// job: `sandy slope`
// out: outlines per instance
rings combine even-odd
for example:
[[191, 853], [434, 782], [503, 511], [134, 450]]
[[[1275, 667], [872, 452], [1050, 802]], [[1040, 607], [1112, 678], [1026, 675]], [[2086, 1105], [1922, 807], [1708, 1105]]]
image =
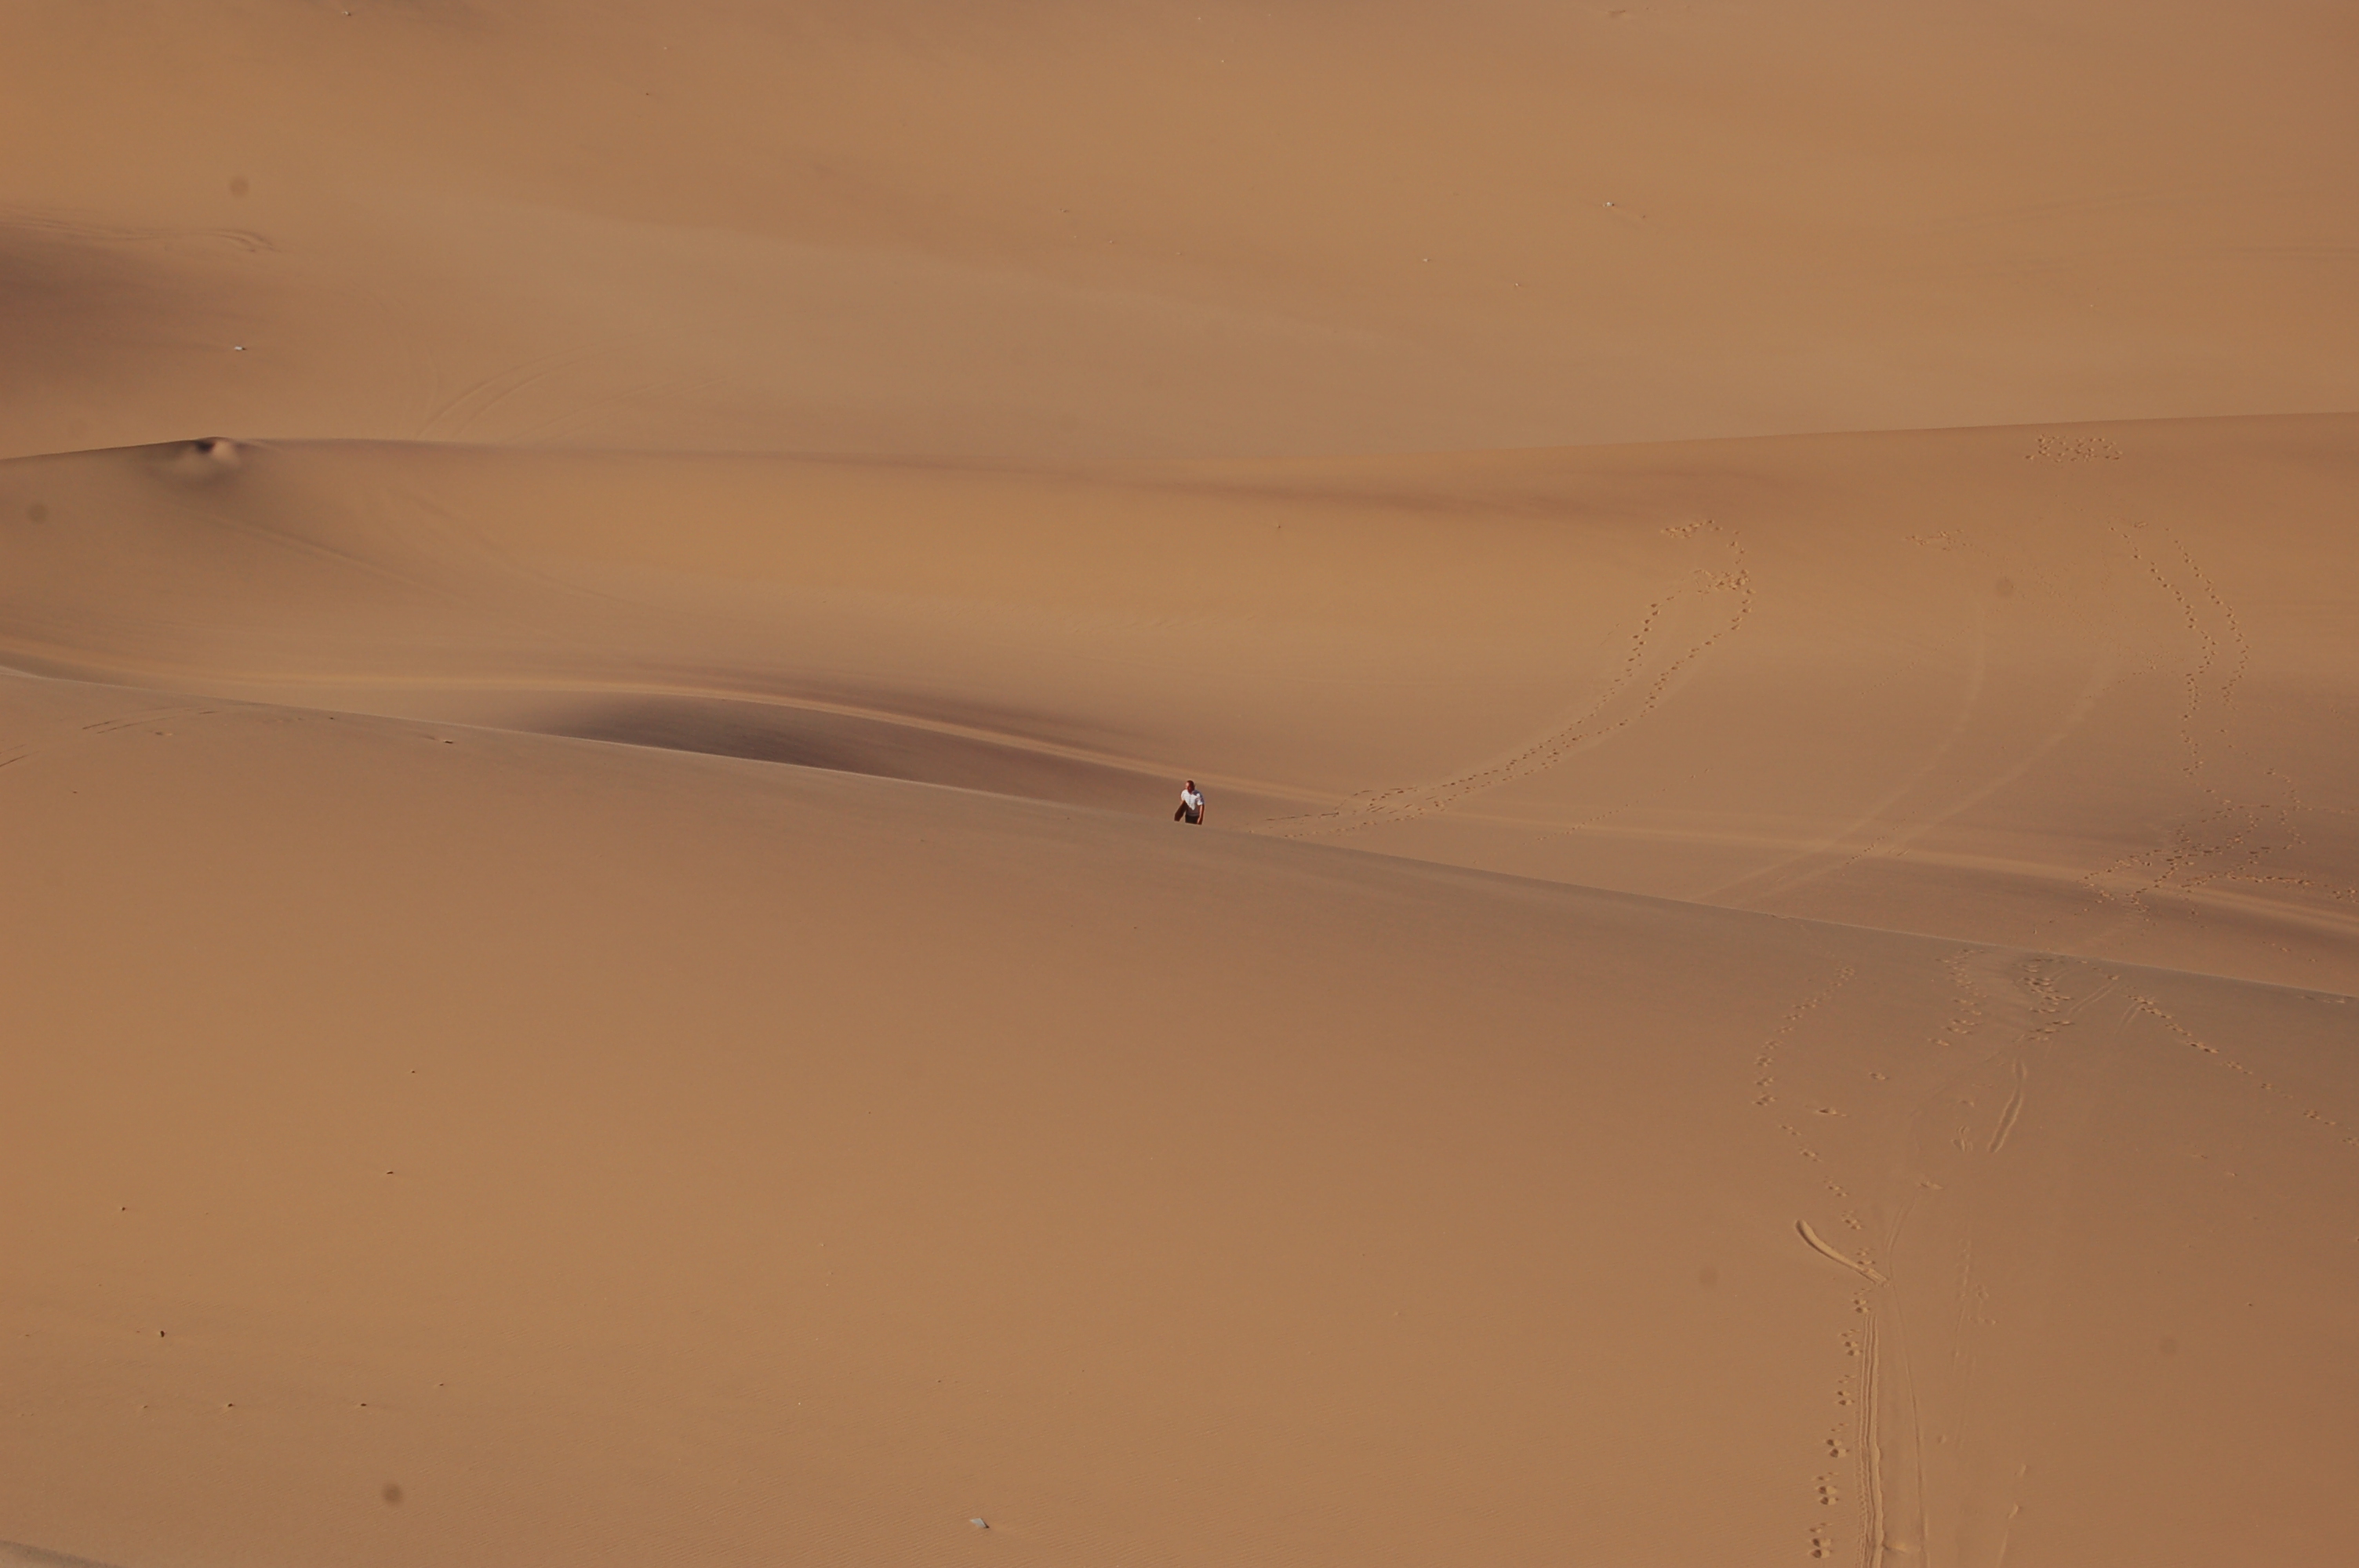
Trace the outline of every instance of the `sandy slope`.
[[1587, 884], [2358, 992], [2359, 568], [2342, 546], [2359, 456], [2359, 419], [2317, 417], [1828, 438], [1304, 464], [1054, 470], [374, 446], [185, 446], [22, 460], [0, 467], [0, 644], [17, 664], [81, 675], [806, 762], [1155, 814], [1183, 772], [1210, 783], [1224, 824]]
[[2359, 407], [2359, 112], [2348, 89], [2355, 14], [2315, 0], [2077, 0], [2063, 5], [1894, 5], [1879, 0], [1237, 4], [941, 4], [940, 0], [22, 0], [0, 12], [0, 59], [19, 61], [0, 112], [0, 455], [179, 438], [208, 431], [642, 447], [1103, 457], [1390, 451]]
[[[0, 1564], [270, 1568], [316, 1563], [1808, 1564], [1955, 1568], [2335, 1562], [2359, 1532], [2359, 112], [2347, 5], [1770, 2], [946, 5], [938, 0], [21, 0], [0, 13]], [[1212, 787], [1209, 830], [1167, 820], [1187, 774]]]
[[1869, 1534], [1947, 1563], [2319, 1560], [2350, 1534], [2350, 1236], [2314, 1224], [2359, 1200], [2359, 1107], [2347, 1000], [1611, 895], [1094, 812], [756, 763], [16, 680], [0, 685], [9, 736], [5, 974], [21, 1087], [7, 1113], [5, 1238], [11, 1534], [121, 1562], [1645, 1562], [1854, 1560]]

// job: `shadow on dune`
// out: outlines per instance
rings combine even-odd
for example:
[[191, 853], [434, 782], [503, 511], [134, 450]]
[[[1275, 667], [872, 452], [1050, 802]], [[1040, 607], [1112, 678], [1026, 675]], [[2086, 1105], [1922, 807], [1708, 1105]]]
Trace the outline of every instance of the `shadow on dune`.
[[769, 703], [717, 698], [632, 697], [572, 703], [537, 717], [529, 728], [555, 735], [833, 770], [1118, 809], [1161, 798], [1166, 781], [1146, 773], [885, 719]]
[[0, 1541], [0, 1564], [21, 1564], [27, 1568], [114, 1568], [110, 1564], [16, 1542]]

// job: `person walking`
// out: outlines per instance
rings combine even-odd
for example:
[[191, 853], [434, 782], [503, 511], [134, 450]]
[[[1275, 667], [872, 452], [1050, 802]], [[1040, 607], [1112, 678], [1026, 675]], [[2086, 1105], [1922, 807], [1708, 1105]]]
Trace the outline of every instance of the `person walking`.
[[1203, 823], [1206, 798], [1191, 778], [1186, 782], [1180, 793], [1179, 808], [1175, 813], [1174, 821], [1196, 825]]

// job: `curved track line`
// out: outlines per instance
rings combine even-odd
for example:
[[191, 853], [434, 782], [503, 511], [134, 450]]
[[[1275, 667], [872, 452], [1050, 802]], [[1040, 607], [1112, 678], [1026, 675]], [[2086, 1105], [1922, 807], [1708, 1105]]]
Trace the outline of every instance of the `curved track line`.
[[1856, 1260], [1843, 1252], [1819, 1236], [1806, 1220], [1797, 1221], [1798, 1230], [1803, 1240], [1816, 1251], [1858, 1274], [1872, 1283], [1879, 1286], [1888, 1282], [1887, 1277], [1864, 1261]]
[[[1360, 831], [1381, 825], [1441, 814], [1461, 800], [1551, 769], [1580, 745], [1610, 738], [1654, 711], [1679, 676], [1744, 623], [1752, 607], [1755, 592], [1740, 535], [1707, 520], [1678, 531], [1683, 538], [1706, 526], [1723, 534], [1731, 550], [1726, 570], [1698, 569], [1693, 580], [1650, 603], [1631, 636], [1629, 652], [1605, 693], [1571, 720], [1557, 726], [1510, 756], [1474, 771], [1430, 784], [1399, 786], [1332, 810], [1265, 825], [1262, 830], [1277, 837], [1299, 838]], [[1645, 687], [1636, 709], [1608, 722], [1605, 715], [1638, 687], [1655, 625], [1669, 606], [1686, 596], [1734, 594], [1737, 604], [1726, 623], [1679, 654]]]

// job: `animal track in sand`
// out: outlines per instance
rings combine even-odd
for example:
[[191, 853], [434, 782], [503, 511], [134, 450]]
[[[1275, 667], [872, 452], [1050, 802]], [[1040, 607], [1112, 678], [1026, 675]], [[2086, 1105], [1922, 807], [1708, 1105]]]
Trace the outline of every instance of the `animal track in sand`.
[[2104, 437], [2069, 437], [2054, 435], [2038, 437], [2033, 451], [2025, 455], [2027, 460], [2065, 463], [2087, 460], [2122, 460], [2124, 454], [2111, 439]]
[[2152, 919], [2155, 895], [2197, 896], [2216, 883], [2294, 888], [2343, 903], [2359, 904], [2359, 887], [2325, 886], [2301, 875], [2269, 870], [2271, 860], [2297, 850], [2306, 840], [2298, 820], [2303, 808], [2296, 781], [2273, 765], [2261, 768], [2263, 798], [2238, 798], [2222, 779], [2223, 767], [2238, 752], [2232, 734], [2235, 698], [2252, 664], [2253, 649], [2239, 615], [2184, 541], [2163, 529], [2133, 521], [2113, 524], [2115, 539], [2170, 602], [2194, 645], [2194, 661], [2181, 675], [2184, 694], [2177, 722], [2186, 779], [2211, 805], [2169, 827], [2158, 844], [2118, 858], [2080, 879], [2101, 903], [2126, 904], [2142, 918]]
[[1758, 1075], [1754, 1083], [1759, 1092], [1753, 1103], [1766, 1107], [1775, 1102], [1776, 1068], [1779, 1053], [1806, 1017], [1828, 1001], [1856, 973], [1854, 965], [1842, 965], [1826, 983], [1790, 1008], [1775, 1031], [1763, 1043], [1754, 1063]]
[[2343, 1121], [2301, 1101], [2269, 1080], [2261, 1079], [2256, 1071], [2191, 1032], [2151, 998], [2134, 993], [2130, 999], [2129, 1017], [2150, 1016], [2184, 1044], [2243, 1077], [2263, 1094], [2299, 1112], [2302, 1119], [2324, 1130], [2344, 1147], [2359, 1148], [2359, 1139]]
[[[1824, 1438], [1827, 1460], [1850, 1460], [1854, 1477], [1847, 1486], [1827, 1473], [1815, 1477], [1817, 1506], [1824, 1510], [1850, 1508], [1841, 1532], [1832, 1521], [1812, 1528], [1809, 1553], [1821, 1561], [1835, 1554], [1840, 1533], [1857, 1541], [1864, 1562], [1874, 1563], [1887, 1539], [1886, 1502], [1879, 1433], [1880, 1401], [1908, 1399], [1907, 1387], [1884, 1388], [1888, 1374], [1878, 1349], [1882, 1332], [1876, 1303], [1890, 1282], [1871, 1254], [1866, 1222], [1847, 1187], [1824, 1172], [1823, 1162], [1792, 1121], [1778, 1117], [1776, 1124], [1819, 1175], [1821, 1187], [1843, 1206], [1837, 1218], [1847, 1234], [1845, 1246], [1830, 1241], [1806, 1218], [1796, 1220], [1795, 1234], [1811, 1250], [1857, 1275], [1865, 1287], [1850, 1297], [1856, 1325], [1841, 1331], [1836, 1340], [1848, 1368], [1836, 1377], [1832, 1400], [1843, 1418]], [[1766, 1108], [1776, 1105], [1781, 1068], [1803, 1023], [1831, 1001], [1854, 978], [1855, 967], [1844, 964], [1785, 1012], [1754, 1057], [1756, 1104]], [[1915, 1540], [1923, 1523], [1904, 1487], [1890, 1523], [1903, 1540]], [[1981, 1010], [1967, 994], [1951, 1025], [1960, 1033], [1970, 1033], [1981, 1022]], [[1839, 1108], [1817, 1107], [1814, 1115], [1841, 1117]]]
[[1942, 1026], [1941, 1035], [1950, 1038], [1936, 1037], [1928, 1043], [1937, 1045], [1952, 1044], [1974, 1033], [1986, 1020], [1966, 968], [1967, 952], [1951, 956], [1943, 961], [1958, 989], [1953, 1001], [1957, 1012]]
[[1805, 1221], [1799, 1221], [1797, 1227], [1802, 1238], [1813, 1250], [1855, 1272], [1874, 1284], [1880, 1285], [1888, 1282], [1886, 1277], [1864, 1260], [1854, 1259], [1825, 1240]]
[[[1843, 1558], [1871, 1565], [1926, 1560], [1936, 1528], [1951, 1528], [1928, 1487], [1947, 1484], [1937, 1445], [1955, 1438], [1954, 1411], [1942, 1409], [1959, 1372], [1958, 1351], [1996, 1354], [2001, 1316], [1988, 1282], [1975, 1276], [1972, 1249], [1940, 1237], [1940, 1209], [1911, 1221], [1919, 1200], [2000, 1160], [2020, 1160], [2011, 1141], [2028, 1121], [2027, 1087], [2039, 1052], [2070, 1038], [2074, 1020], [2116, 989], [2117, 977], [2069, 960], [1965, 946], [1942, 960], [1954, 987], [1946, 1022], [1929, 1039], [1940, 1054], [1920, 1065], [1947, 1084], [1915, 1104], [1926, 1169], [1885, 1171], [1908, 1179], [1877, 1190], [1854, 1179], [1868, 1197], [1882, 1190], [1883, 1208], [1845, 1203], [1842, 1231], [1806, 1220], [1795, 1227], [1805, 1246], [1860, 1276], [1849, 1296], [1854, 1320], [1836, 1336], [1842, 1358], [1832, 1394], [1839, 1421], [1826, 1433], [1821, 1465], [1838, 1460], [1852, 1467], [1854, 1478], [1837, 1483], [1822, 1473], [1814, 1484], [1839, 1487], [1839, 1501], [1820, 1503], [1830, 1521], [1810, 1538], [1814, 1559]], [[1940, 1313], [1925, 1314], [1903, 1303], [1904, 1289], [1921, 1305], [1931, 1290], [1951, 1297]], [[1903, 1254], [1900, 1235], [1911, 1225], [1936, 1233]], [[1939, 1124], [1950, 1113], [1962, 1118], [1954, 1128]], [[1909, 1284], [1895, 1283], [1905, 1260]]]

